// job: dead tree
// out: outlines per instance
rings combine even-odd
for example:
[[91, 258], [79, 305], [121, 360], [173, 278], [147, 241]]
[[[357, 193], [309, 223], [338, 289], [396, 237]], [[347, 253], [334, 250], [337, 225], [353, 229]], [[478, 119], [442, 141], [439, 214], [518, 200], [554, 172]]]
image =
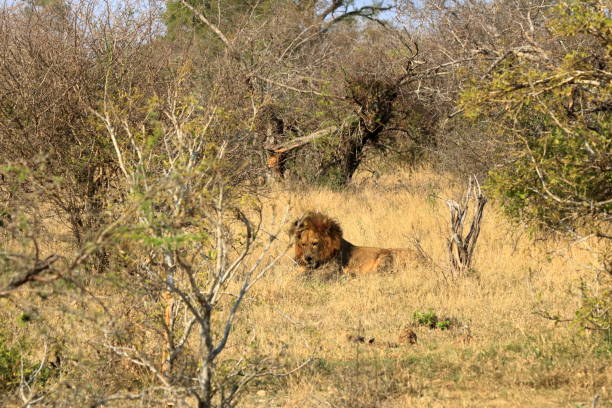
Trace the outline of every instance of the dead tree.
[[[477, 241], [480, 231], [480, 226], [482, 219], [487, 198], [482, 193], [481, 188], [475, 176], [469, 179], [468, 186], [464, 195], [461, 203], [451, 200], [445, 200], [449, 207], [451, 218], [451, 236], [447, 240], [447, 248], [450, 262], [451, 272], [454, 277], [463, 276], [470, 270]], [[465, 237], [463, 233], [469, 208], [469, 203], [472, 198], [476, 205], [471, 224], [468, 234]]]
[[[93, 111], [103, 124], [115, 150], [118, 164], [138, 211], [125, 227], [136, 234], [124, 236], [122, 245], [130, 245], [132, 254], [142, 254], [132, 265], [131, 275], [141, 279], [129, 278], [131, 291], [137, 285], [152, 297], [161, 292], [164, 315], [157, 323], [156, 332], [163, 335], [161, 361], [156, 361], [138, 344], [126, 344], [109, 330], [102, 345], [117, 356], [149, 371], [166, 394], [161, 397], [165, 402], [182, 400], [186, 394], [194, 397], [201, 408], [233, 406], [250, 381], [268, 375], [268, 366], [239, 361], [232, 372], [227, 373], [217, 369], [233, 329], [238, 311], [252, 286], [264, 278], [287, 251], [276, 251], [279, 236], [287, 218], [286, 211], [280, 223], [264, 231], [262, 207], [252, 206], [246, 212], [240, 208], [239, 171], [233, 172], [225, 155], [232, 142], [229, 137], [219, 141], [213, 150], [207, 148], [218, 119], [213, 102], [205, 111], [201, 105], [182, 105], [181, 88], [170, 89], [168, 99], [160, 109], [159, 117], [165, 117], [157, 146], [149, 146], [136, 137], [136, 130], [145, 129], [145, 124], [130, 125], [106, 98], [101, 112]], [[104, 405], [108, 400], [135, 399], [134, 394], [119, 393], [102, 399], [95, 404]], [[200, 345], [192, 355], [190, 341]], [[184, 360], [193, 358], [194, 366], [185, 366]], [[189, 377], [185, 370], [192, 370]]]

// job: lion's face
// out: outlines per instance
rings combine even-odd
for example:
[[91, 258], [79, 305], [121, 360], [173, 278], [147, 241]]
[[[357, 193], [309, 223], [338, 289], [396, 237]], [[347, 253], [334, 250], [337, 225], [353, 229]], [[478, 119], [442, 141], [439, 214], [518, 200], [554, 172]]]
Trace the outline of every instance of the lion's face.
[[336, 222], [330, 218], [320, 213], [308, 213], [295, 221], [290, 232], [294, 236], [295, 244], [295, 259], [298, 264], [311, 269], [315, 269], [332, 260], [338, 255], [341, 247], [342, 235], [342, 231]]
[[296, 261], [303, 266], [305, 266], [312, 269], [317, 268], [325, 261], [324, 250], [325, 242], [316, 231], [310, 230], [301, 231], [296, 238], [295, 248], [296, 252]]

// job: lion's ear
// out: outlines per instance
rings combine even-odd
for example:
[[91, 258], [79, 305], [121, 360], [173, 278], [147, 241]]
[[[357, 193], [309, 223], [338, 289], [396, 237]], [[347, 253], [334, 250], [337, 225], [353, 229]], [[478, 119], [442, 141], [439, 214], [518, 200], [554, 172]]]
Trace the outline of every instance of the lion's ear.
[[306, 225], [306, 223], [303, 219], [303, 217], [301, 217], [292, 222], [290, 227], [287, 233], [291, 236], [294, 236], [301, 231], [305, 229]]
[[293, 236], [296, 234], [300, 219], [296, 219], [294, 222], [292, 222], [288, 230], [288, 234], [291, 236]]

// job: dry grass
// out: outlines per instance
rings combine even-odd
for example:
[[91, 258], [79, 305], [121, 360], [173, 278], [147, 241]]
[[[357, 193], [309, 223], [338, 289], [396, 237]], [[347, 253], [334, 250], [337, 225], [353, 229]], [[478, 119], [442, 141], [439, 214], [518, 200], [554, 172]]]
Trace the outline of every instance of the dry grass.
[[[442, 198], [456, 198], [463, 186], [426, 170], [410, 173], [404, 172], [372, 182], [365, 180], [353, 192], [310, 191], [299, 194], [281, 194], [276, 200], [292, 201], [296, 215], [310, 209], [324, 212], [339, 220], [348, 239], [359, 245], [386, 247], [408, 247], [415, 235], [438, 266], [398, 271], [393, 275], [327, 280], [315, 276], [306, 277], [288, 260], [252, 293], [254, 301], [244, 310], [232, 344], [239, 350], [241, 344], [255, 344], [260, 353], [274, 355], [295, 365], [310, 357], [316, 358], [313, 363], [287, 380], [271, 382], [272, 390], [250, 400], [252, 405], [390, 407], [421, 406], [586, 406], [596, 393], [607, 397], [605, 388], [610, 372], [608, 362], [594, 355], [593, 345], [576, 336], [574, 329], [557, 325], [534, 314], [537, 304], [569, 317], [578, 305], [578, 297], [568, 294], [583, 279], [591, 278], [584, 266], [596, 261], [588, 247], [534, 239], [524, 228], [510, 224], [493, 204], [487, 208], [477, 251], [474, 275], [455, 282], [446, 282], [441, 270], [446, 264], [445, 241], [448, 229], [448, 210]], [[414, 328], [418, 339], [415, 345], [400, 343], [399, 336], [417, 310], [435, 312], [438, 316], [455, 318], [458, 324], [449, 331]], [[349, 341], [350, 335], [365, 337], [365, 343]]]
[[[537, 306], [570, 318], [580, 303], [575, 291], [581, 279], [593, 279], [587, 267], [597, 261], [586, 242], [571, 246], [561, 241], [535, 239], [525, 228], [510, 224], [492, 203], [486, 210], [473, 275], [449, 283], [441, 273], [446, 264], [445, 241], [448, 228], [448, 210], [441, 198], [456, 198], [463, 185], [427, 170], [399, 173], [375, 181], [362, 179], [351, 192], [335, 192], [321, 189], [298, 193], [275, 191], [265, 206], [269, 217], [273, 208], [291, 204], [294, 216], [311, 209], [330, 214], [341, 223], [346, 237], [354, 244], [385, 247], [410, 247], [415, 236], [437, 264], [380, 276], [322, 278], [303, 274], [288, 257], [252, 290], [242, 309], [224, 357], [230, 362], [243, 358], [249, 361], [267, 360], [278, 374], [287, 371], [312, 358], [306, 367], [288, 376], [265, 376], [252, 383], [244, 399], [245, 406], [312, 407], [524, 407], [587, 407], [598, 394], [600, 407], [609, 404], [610, 355], [599, 351], [600, 343], [579, 334], [567, 325], [557, 325], [534, 314]], [[447, 330], [411, 327], [417, 337], [416, 345], [402, 342], [399, 335], [412, 324], [414, 311], [433, 311], [440, 317], [451, 317], [454, 326]], [[117, 366], [124, 363], [110, 357], [104, 366], [92, 366], [99, 374], [83, 374], [121, 388], [120, 379], [102, 372], [113, 369], [131, 379], [127, 388], [149, 381], [141, 369]], [[91, 349], [82, 351], [84, 358], [96, 348], [95, 334], [79, 328], [78, 316], [57, 314], [50, 324], [56, 332], [72, 333]], [[147, 326], [146, 320], [131, 306], [116, 302], [121, 316], [133, 316], [132, 329]], [[14, 311], [6, 310], [1, 318], [14, 316]], [[78, 310], [78, 297], [69, 301]], [[21, 327], [15, 335], [22, 336], [27, 330]], [[360, 335], [364, 341], [354, 341]]]

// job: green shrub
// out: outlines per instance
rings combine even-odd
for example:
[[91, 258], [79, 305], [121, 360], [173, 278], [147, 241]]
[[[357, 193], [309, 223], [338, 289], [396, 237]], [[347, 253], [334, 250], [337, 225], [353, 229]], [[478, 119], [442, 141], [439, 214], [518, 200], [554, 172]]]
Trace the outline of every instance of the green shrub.
[[3, 337], [0, 335], [0, 392], [5, 392], [15, 387], [19, 384], [20, 380], [21, 353], [15, 348], [8, 345]]
[[602, 346], [599, 351], [603, 351], [609, 353], [612, 351], [612, 314], [610, 311], [612, 307], [612, 279], [609, 275], [604, 278], [597, 290], [583, 281], [579, 287], [582, 300], [581, 305], [576, 311], [572, 322], [580, 331], [587, 330], [594, 332], [598, 340], [601, 340]]
[[[19, 347], [11, 345], [6, 341], [6, 337], [0, 334], [0, 393], [8, 392], [18, 387], [22, 380], [22, 373], [24, 378], [27, 382], [32, 380], [32, 376], [38, 369], [40, 363], [34, 364], [27, 358]], [[36, 380], [43, 383], [52, 375], [54, 370], [50, 367], [44, 366], [37, 374]]]
[[510, 215], [549, 228], [567, 230], [588, 224], [597, 226], [599, 221], [605, 220], [612, 209], [612, 156], [612, 118], [609, 112], [609, 102], [612, 98], [612, 88], [606, 73], [610, 70], [612, 43], [612, 21], [602, 3], [595, 0], [561, 2], [548, 10], [546, 23], [548, 27], [540, 40], [552, 44], [573, 43], [575, 47], [561, 47], [538, 51], [535, 57], [526, 58], [519, 52], [510, 52], [505, 60], [493, 68], [490, 76], [486, 79], [474, 78], [473, 86], [462, 94], [461, 101], [467, 117], [479, 123], [489, 121], [491, 133], [504, 143], [498, 143], [498, 164], [490, 174], [487, 186], [490, 193], [499, 200]]
[[452, 319], [447, 318], [439, 318], [436, 313], [432, 311], [424, 312], [418, 310], [413, 313], [413, 320], [415, 325], [428, 327], [431, 329], [449, 330], [453, 325]]

